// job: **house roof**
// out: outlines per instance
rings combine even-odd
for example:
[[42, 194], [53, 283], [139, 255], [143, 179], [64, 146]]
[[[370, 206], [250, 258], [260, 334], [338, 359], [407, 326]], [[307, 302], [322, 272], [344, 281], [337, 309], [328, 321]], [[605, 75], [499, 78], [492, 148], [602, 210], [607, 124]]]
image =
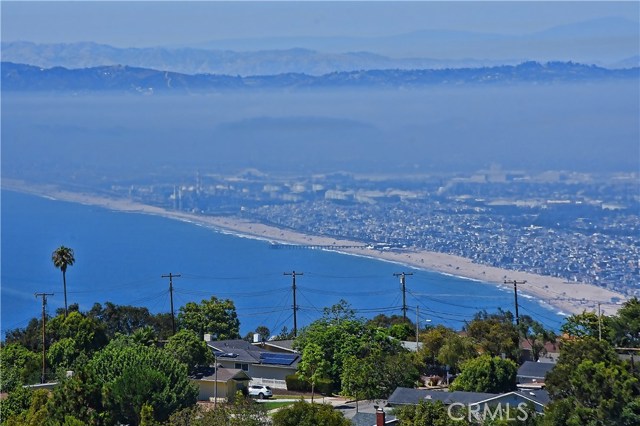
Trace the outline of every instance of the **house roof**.
[[417, 404], [421, 401], [440, 401], [447, 405], [457, 403], [469, 405], [485, 403], [511, 395], [521, 398], [539, 405], [544, 406], [549, 402], [549, 394], [544, 390], [537, 390], [533, 391], [527, 390], [516, 391], [500, 394], [458, 391], [451, 392], [421, 389], [402, 388], [398, 387], [392, 394], [388, 400], [389, 405], [412, 405]]
[[[352, 426], [376, 426], [376, 413], [366, 413], [360, 412], [355, 414], [351, 420]], [[396, 425], [398, 421], [397, 418], [391, 415], [387, 414], [385, 421], [385, 425]]]
[[266, 347], [272, 348], [278, 350], [290, 352], [297, 352], [293, 348], [293, 344], [294, 340], [290, 339], [288, 340], [273, 340], [253, 343], [254, 346], [263, 348]]
[[549, 403], [550, 399], [548, 392], [545, 390], [539, 389], [534, 391], [530, 390], [523, 390], [515, 391], [499, 394], [494, 397], [483, 400], [476, 402], [479, 404], [487, 403], [491, 403], [492, 401], [513, 396], [520, 399], [536, 404], [542, 407], [546, 406]]
[[429, 391], [425, 389], [415, 389], [411, 388], [398, 387], [394, 391], [388, 398], [388, 405], [412, 405], [417, 404], [421, 401], [425, 399]]
[[535, 379], [543, 381], [547, 373], [556, 365], [552, 363], [543, 363], [530, 361], [526, 361], [518, 368], [517, 376], [520, 380], [525, 379]]
[[260, 347], [243, 340], [237, 340], [230, 340], [207, 342], [207, 345], [212, 348], [219, 360], [230, 360], [240, 363], [267, 365], [273, 367], [285, 367], [296, 368], [300, 358], [299, 354], [289, 353], [278, 354], [270, 351], [265, 351]]
[[471, 392], [456, 391], [452, 392], [434, 390], [403, 388], [398, 387], [388, 399], [389, 405], [410, 405], [417, 404], [421, 401], [440, 401], [447, 405], [455, 403], [472, 404], [498, 396], [499, 394]]
[[215, 372], [216, 368], [212, 366], [207, 367], [198, 367], [195, 372], [188, 377], [194, 380], [208, 381], [227, 382], [232, 379], [235, 380], [251, 380], [251, 377], [246, 374], [243, 370], [218, 367], [217, 378]]

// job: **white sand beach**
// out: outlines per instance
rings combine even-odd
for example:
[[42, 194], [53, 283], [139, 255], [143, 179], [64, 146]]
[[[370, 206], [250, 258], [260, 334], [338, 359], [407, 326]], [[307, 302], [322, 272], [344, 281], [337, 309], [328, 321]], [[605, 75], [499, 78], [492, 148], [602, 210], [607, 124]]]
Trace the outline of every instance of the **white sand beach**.
[[580, 313], [585, 310], [597, 312], [599, 302], [606, 314], [613, 314], [621, 305], [612, 302], [612, 297], [624, 301], [628, 298], [622, 294], [589, 284], [568, 282], [560, 278], [539, 275], [503, 269], [474, 263], [468, 259], [457, 256], [429, 251], [405, 249], [401, 250], [379, 250], [367, 248], [360, 242], [310, 235], [266, 225], [232, 218], [208, 216], [175, 211], [147, 205], [124, 199], [117, 199], [86, 193], [72, 192], [45, 185], [33, 186], [20, 181], [4, 179], [1, 188], [61, 200], [102, 207], [118, 211], [157, 215], [178, 220], [188, 221], [220, 230], [281, 243], [324, 246], [357, 246], [359, 247], [337, 248], [336, 251], [389, 261], [420, 269], [449, 274], [478, 281], [478, 285], [505, 285], [504, 281], [526, 281], [526, 284], [518, 284], [518, 294], [526, 294], [542, 301], [566, 314]]

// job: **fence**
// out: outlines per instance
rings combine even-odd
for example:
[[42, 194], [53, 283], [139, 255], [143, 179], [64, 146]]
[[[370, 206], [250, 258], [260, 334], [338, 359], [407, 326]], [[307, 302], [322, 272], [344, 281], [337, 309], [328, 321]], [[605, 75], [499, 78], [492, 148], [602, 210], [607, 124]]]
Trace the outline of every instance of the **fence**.
[[271, 379], [263, 378], [252, 378], [251, 382], [250, 380], [250, 385], [262, 385], [269, 386], [275, 389], [287, 389], [286, 381], [284, 380]]

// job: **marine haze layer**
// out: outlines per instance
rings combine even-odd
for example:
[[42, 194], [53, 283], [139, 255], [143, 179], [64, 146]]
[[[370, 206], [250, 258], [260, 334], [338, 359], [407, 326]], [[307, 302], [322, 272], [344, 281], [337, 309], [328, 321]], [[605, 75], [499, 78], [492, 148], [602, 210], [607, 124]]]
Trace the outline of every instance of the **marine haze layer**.
[[[175, 310], [189, 301], [199, 302], [212, 296], [232, 299], [236, 305], [243, 335], [264, 324], [277, 334], [283, 326], [293, 328], [291, 278], [282, 274], [293, 270], [305, 274], [297, 278], [298, 325], [303, 326], [320, 317], [322, 309], [344, 299], [351, 303], [359, 316], [372, 317], [379, 313], [400, 315], [402, 303], [400, 284], [394, 273], [405, 271], [415, 274], [407, 278], [409, 318], [415, 321], [418, 304], [421, 325], [442, 323], [458, 329], [479, 310], [513, 310], [513, 291], [509, 288], [501, 289], [493, 285], [430, 272], [411, 269], [401, 265], [321, 250], [273, 250], [269, 242], [220, 233], [194, 224], [153, 216], [111, 211], [101, 208], [54, 200], [3, 190], [1, 194], [2, 244], [1, 260], [2, 332], [27, 325], [29, 319], [40, 316], [41, 302], [33, 296], [35, 292], [55, 293], [48, 300], [48, 312], [52, 314], [64, 304], [61, 273], [51, 263], [51, 252], [62, 243], [74, 249], [77, 262], [67, 270], [68, 302], [80, 304], [81, 310], [89, 310], [95, 301], [148, 307], [151, 312], [170, 312], [168, 282], [162, 274], [182, 274], [173, 282]], [[519, 296], [520, 313], [533, 316], [550, 328], [558, 329], [564, 316], [530, 298]]]

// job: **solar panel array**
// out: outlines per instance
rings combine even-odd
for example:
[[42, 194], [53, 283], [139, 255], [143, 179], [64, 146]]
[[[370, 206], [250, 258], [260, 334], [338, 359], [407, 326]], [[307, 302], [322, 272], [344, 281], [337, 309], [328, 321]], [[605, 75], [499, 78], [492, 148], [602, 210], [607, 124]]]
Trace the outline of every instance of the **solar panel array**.
[[262, 364], [273, 365], [282, 365], [287, 366], [292, 364], [296, 359], [298, 355], [294, 354], [277, 353], [265, 352], [260, 353], [260, 359]]
[[213, 351], [216, 357], [231, 358], [235, 358], [239, 356], [239, 354], [235, 353], [227, 353], [220, 351]]

